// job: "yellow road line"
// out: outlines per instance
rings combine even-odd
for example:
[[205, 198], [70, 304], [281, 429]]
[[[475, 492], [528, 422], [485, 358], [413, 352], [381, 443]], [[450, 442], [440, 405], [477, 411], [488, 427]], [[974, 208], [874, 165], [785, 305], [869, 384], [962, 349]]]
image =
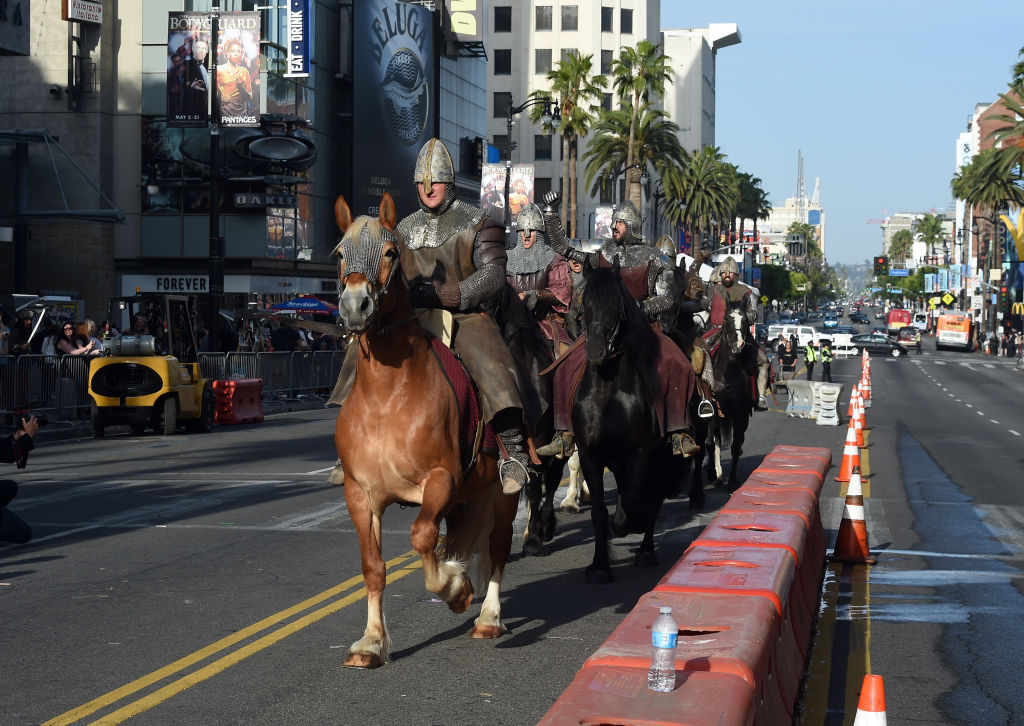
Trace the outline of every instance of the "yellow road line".
[[[44, 726], [61, 726], [74, 723], [97, 711], [183, 670], [311, 607], [363, 583], [363, 577], [359, 575], [345, 581], [336, 586], [215, 642], [164, 667], [45, 722]], [[186, 684], [139, 710], [134, 710], [124, 715], [124, 719], [154, 705], [189, 686], [206, 679], [260, 650], [335, 611], [365, 597], [367, 591], [362, 587], [344, 598], [313, 612], [235, 652], [246, 654], [234, 659], [235, 654], [228, 655], [156, 692], [158, 694], [178, 684]], [[423, 565], [418, 560], [388, 575], [387, 583], [405, 576]], [[386, 567], [391, 568], [417, 556], [416, 551], [410, 551], [387, 562]], [[106, 720], [152, 697], [146, 697], [94, 723], [120, 723]], [[191, 679], [219, 664], [216, 669], [199, 678]], [[267, 642], [250, 651], [256, 644]]]

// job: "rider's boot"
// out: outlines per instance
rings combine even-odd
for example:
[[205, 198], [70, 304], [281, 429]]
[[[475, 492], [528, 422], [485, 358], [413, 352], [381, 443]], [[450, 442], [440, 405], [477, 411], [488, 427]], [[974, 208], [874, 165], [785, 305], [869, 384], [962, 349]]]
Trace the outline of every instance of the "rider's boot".
[[699, 452], [701, 448], [695, 441], [690, 430], [685, 430], [672, 432], [671, 437], [672, 455], [680, 455], [685, 458], [690, 457]]
[[515, 424], [496, 432], [508, 456], [502, 459], [499, 465], [499, 476], [504, 494], [515, 494], [521, 491], [526, 484], [529, 477], [528, 460], [524, 445], [525, 439], [521, 425]]
[[574, 438], [572, 433], [567, 431], [557, 431], [554, 437], [550, 443], [537, 449], [538, 456], [554, 456], [558, 459], [565, 459], [572, 455], [575, 449]]
[[758, 400], [755, 408], [760, 411], [764, 411], [768, 410], [768, 403], [766, 397], [766, 393], [769, 374], [769, 363], [758, 365], [757, 384]]
[[341, 462], [339, 457], [327, 478], [327, 482], [333, 485], [337, 485], [340, 486], [345, 484], [345, 477]]

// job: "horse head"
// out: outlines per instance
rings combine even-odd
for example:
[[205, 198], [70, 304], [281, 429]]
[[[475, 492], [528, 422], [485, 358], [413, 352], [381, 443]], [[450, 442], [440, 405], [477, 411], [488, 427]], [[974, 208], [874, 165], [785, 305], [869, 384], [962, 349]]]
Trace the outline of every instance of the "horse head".
[[733, 354], [739, 354], [747, 343], [746, 328], [746, 319], [743, 304], [729, 304], [726, 309], [724, 322], [722, 330], [722, 336]]
[[396, 275], [400, 278], [400, 252], [397, 233], [395, 229], [396, 211], [392, 197], [386, 193], [382, 197], [378, 217], [362, 216], [354, 219], [348, 205], [342, 196], [338, 197], [335, 206], [336, 221], [344, 236], [334, 251], [339, 257], [339, 321], [353, 333], [365, 332], [377, 317], [387, 313], [386, 307], [394, 302], [387, 294]]

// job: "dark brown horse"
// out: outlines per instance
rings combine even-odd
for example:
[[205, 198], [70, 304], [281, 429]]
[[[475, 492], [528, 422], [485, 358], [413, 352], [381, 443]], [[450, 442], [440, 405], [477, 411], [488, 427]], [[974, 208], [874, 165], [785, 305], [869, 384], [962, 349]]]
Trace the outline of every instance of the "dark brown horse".
[[[382, 595], [387, 572], [381, 553], [381, 521], [385, 509], [396, 502], [422, 506], [410, 532], [412, 545], [422, 560], [426, 588], [447, 603], [453, 612], [463, 613], [472, 602], [474, 589], [465, 571], [474, 551], [480, 555], [480, 572], [487, 576], [486, 595], [470, 635], [476, 638], [496, 638], [507, 629], [501, 624], [499, 597], [501, 578], [510, 552], [518, 495], [504, 495], [498, 481], [496, 453], [478, 452], [467, 469], [459, 439], [459, 412], [455, 395], [410, 304], [407, 284], [401, 269], [401, 242], [395, 227], [395, 205], [390, 195], [384, 194], [378, 219], [364, 216], [354, 220], [343, 197], [336, 204], [336, 218], [344, 236], [337, 250], [341, 254], [339, 312], [342, 324], [357, 336], [358, 358], [354, 384], [339, 412], [334, 440], [344, 470], [346, 505], [358, 533], [369, 615], [363, 637], [351, 645], [344, 665], [373, 668], [388, 662], [390, 642], [384, 619]], [[437, 551], [441, 521], [447, 524], [443, 552]]]

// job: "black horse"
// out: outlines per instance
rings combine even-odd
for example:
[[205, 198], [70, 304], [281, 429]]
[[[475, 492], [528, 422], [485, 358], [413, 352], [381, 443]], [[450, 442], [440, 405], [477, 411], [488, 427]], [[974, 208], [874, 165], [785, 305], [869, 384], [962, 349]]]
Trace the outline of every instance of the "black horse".
[[[529, 430], [534, 441], [549, 442], [554, 435], [553, 414], [553, 372], [540, 373], [554, 361], [553, 352], [536, 319], [519, 297], [514, 288], [506, 284], [490, 313], [498, 326], [516, 364]], [[528, 521], [522, 553], [526, 555], [548, 555], [545, 543], [553, 539], [556, 523], [554, 511], [554, 497], [561, 480], [564, 462], [553, 457], [541, 457], [540, 473], [532, 472], [524, 489], [528, 512]]]
[[[630, 532], [644, 535], [634, 563], [645, 566], [658, 564], [653, 541], [654, 523], [669, 489], [671, 451], [666, 434], [658, 427], [656, 403], [662, 394], [654, 357], [657, 347], [655, 334], [615, 268], [599, 268], [588, 273], [583, 302], [587, 362], [580, 381], [571, 414], [582, 471], [591, 491], [591, 517], [595, 534], [595, 552], [592, 564], [586, 568], [586, 582], [600, 585], [612, 580], [608, 542], [611, 531], [620, 536]], [[606, 466], [614, 475], [619, 502], [611, 524], [604, 494], [603, 475]]]
[[748, 333], [742, 303], [727, 305], [721, 336], [713, 355], [716, 395], [725, 417], [719, 420], [714, 440], [714, 454], [709, 463], [709, 468], [713, 463], [716, 473], [716, 484], [721, 485], [725, 479], [721, 461], [721, 449], [731, 438], [731, 465], [728, 480], [728, 487], [731, 492], [738, 487], [738, 463], [754, 404], [754, 377], [756, 370], [757, 346]]

